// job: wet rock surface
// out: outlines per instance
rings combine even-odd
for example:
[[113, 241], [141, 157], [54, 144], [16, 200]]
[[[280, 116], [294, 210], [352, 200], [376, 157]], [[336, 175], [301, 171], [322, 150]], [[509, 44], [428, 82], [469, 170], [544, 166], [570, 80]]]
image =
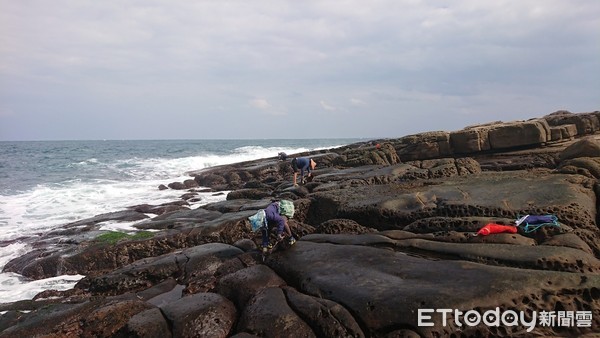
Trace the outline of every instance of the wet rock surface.
[[[158, 206], [140, 205], [71, 223], [35, 238], [23, 238], [36, 249], [8, 263], [4, 268], [34, 280], [64, 274], [86, 275], [71, 291], [45, 291], [32, 300], [0, 305], [0, 337], [229, 337], [380, 337], [585, 336], [600, 331], [600, 245], [598, 223], [598, 133], [600, 129], [599, 112], [577, 114], [561, 111], [538, 119], [473, 126], [454, 132], [434, 132], [363, 143], [294, 156], [311, 156], [318, 164], [314, 181], [293, 188], [291, 164], [276, 157], [216, 167], [189, 174], [193, 178], [168, 187], [188, 191], [181, 200]], [[297, 211], [290, 225], [301, 238], [289, 249], [277, 251], [263, 260], [257, 248], [261, 235], [252, 232], [247, 218], [275, 199], [293, 199]], [[466, 325], [459, 312], [448, 312], [446, 319], [434, 311], [425, 326], [418, 314], [424, 309], [454, 309], [461, 312], [512, 311], [525, 313], [526, 322]], [[136, 221], [137, 229], [154, 231], [152, 237], [105, 243], [95, 239], [101, 232], [96, 224], [108, 220]], [[520, 227], [517, 232], [474, 236], [487, 223], [510, 225], [520, 216], [550, 214], [557, 216], [559, 224], [531, 229]], [[186, 201], [199, 185], [217, 191], [230, 191], [225, 200], [190, 210]], [[541, 312], [578, 314], [572, 321], [545, 325], [538, 320]]]

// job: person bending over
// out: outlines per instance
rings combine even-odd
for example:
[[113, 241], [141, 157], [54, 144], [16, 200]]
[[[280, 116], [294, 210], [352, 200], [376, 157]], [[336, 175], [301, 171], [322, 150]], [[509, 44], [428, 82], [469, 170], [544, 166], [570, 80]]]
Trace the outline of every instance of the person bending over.
[[286, 236], [290, 237], [288, 241], [290, 245], [295, 243], [295, 239], [292, 234], [288, 222], [288, 218], [293, 218], [294, 208], [293, 203], [289, 201], [282, 201], [278, 202], [272, 202], [264, 209], [267, 226], [262, 228], [262, 249], [264, 253], [273, 247], [270, 244], [269, 237], [270, 229], [276, 227], [277, 229], [277, 240], [281, 242]]
[[312, 170], [314, 170], [316, 166], [316, 162], [311, 158], [303, 157], [298, 158], [294, 158], [292, 161], [292, 166], [294, 171], [294, 175], [293, 182], [294, 186], [297, 186], [297, 178], [299, 171], [301, 178], [301, 182], [304, 183], [305, 170], [307, 173], [308, 177], [312, 177]]

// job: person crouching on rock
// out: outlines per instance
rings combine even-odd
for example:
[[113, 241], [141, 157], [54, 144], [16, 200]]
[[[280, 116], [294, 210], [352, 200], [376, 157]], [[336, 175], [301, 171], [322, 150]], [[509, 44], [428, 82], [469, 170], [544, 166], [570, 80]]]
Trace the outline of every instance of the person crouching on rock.
[[294, 186], [297, 186], [297, 178], [299, 171], [301, 175], [301, 181], [304, 185], [305, 181], [305, 170], [307, 173], [307, 175], [310, 179], [312, 176], [312, 170], [314, 170], [316, 166], [316, 162], [311, 158], [303, 157], [298, 158], [294, 158], [292, 161], [292, 166], [294, 171], [294, 175], [293, 182]]
[[[269, 238], [269, 234], [271, 229], [276, 226], [277, 230], [277, 241], [283, 240], [286, 236], [289, 237], [288, 243], [292, 246], [296, 241], [291, 232], [288, 222], [288, 218], [292, 218], [294, 211], [292, 202], [288, 201], [282, 201], [280, 202], [272, 202], [264, 209], [267, 226], [262, 228], [262, 251], [266, 253], [273, 247], [270, 243]], [[280, 203], [291, 204], [291, 207], [287, 207], [287, 205], [281, 206]]]

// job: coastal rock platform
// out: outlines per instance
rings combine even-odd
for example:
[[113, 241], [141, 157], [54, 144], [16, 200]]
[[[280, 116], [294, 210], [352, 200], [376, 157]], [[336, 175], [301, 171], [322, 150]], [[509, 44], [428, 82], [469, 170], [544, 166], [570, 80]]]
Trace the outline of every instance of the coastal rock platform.
[[[35, 280], [63, 274], [86, 275], [71, 291], [44, 291], [31, 300], [0, 305], [0, 337], [446, 337], [593, 336], [600, 331], [600, 236], [598, 207], [600, 188], [600, 112], [574, 114], [561, 111], [536, 119], [471, 126], [456, 132], [430, 132], [393, 139], [382, 139], [291, 156], [310, 156], [318, 163], [314, 180], [298, 187], [291, 185], [292, 165], [275, 157], [216, 167], [189, 173], [191, 179], [167, 187], [192, 193], [199, 187], [226, 194], [226, 200], [190, 209], [185, 198], [162, 206], [139, 205], [71, 223], [35, 238], [22, 238], [36, 249], [10, 262], [3, 268]], [[252, 232], [248, 218], [275, 199], [293, 199], [296, 212], [289, 225], [300, 238], [292, 247], [272, 253], [264, 261], [257, 247], [260, 235]], [[99, 223], [107, 220], [135, 222], [135, 228], [152, 235], [144, 238], [125, 238], [114, 243], [99, 241]], [[476, 235], [485, 224], [512, 225], [523, 215], [555, 215], [558, 223], [534, 228], [518, 227], [516, 233]], [[495, 320], [483, 318], [487, 314], [495, 315]]]

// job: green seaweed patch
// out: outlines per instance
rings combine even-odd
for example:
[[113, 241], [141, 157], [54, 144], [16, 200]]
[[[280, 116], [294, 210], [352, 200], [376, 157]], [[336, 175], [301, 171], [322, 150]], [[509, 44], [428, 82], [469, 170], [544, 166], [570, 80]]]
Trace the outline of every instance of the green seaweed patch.
[[136, 240], [150, 238], [154, 236], [153, 232], [145, 231], [137, 232], [131, 235], [123, 232], [114, 231], [110, 231], [96, 237], [95, 240], [101, 242], [109, 244], [114, 244], [122, 240]]

